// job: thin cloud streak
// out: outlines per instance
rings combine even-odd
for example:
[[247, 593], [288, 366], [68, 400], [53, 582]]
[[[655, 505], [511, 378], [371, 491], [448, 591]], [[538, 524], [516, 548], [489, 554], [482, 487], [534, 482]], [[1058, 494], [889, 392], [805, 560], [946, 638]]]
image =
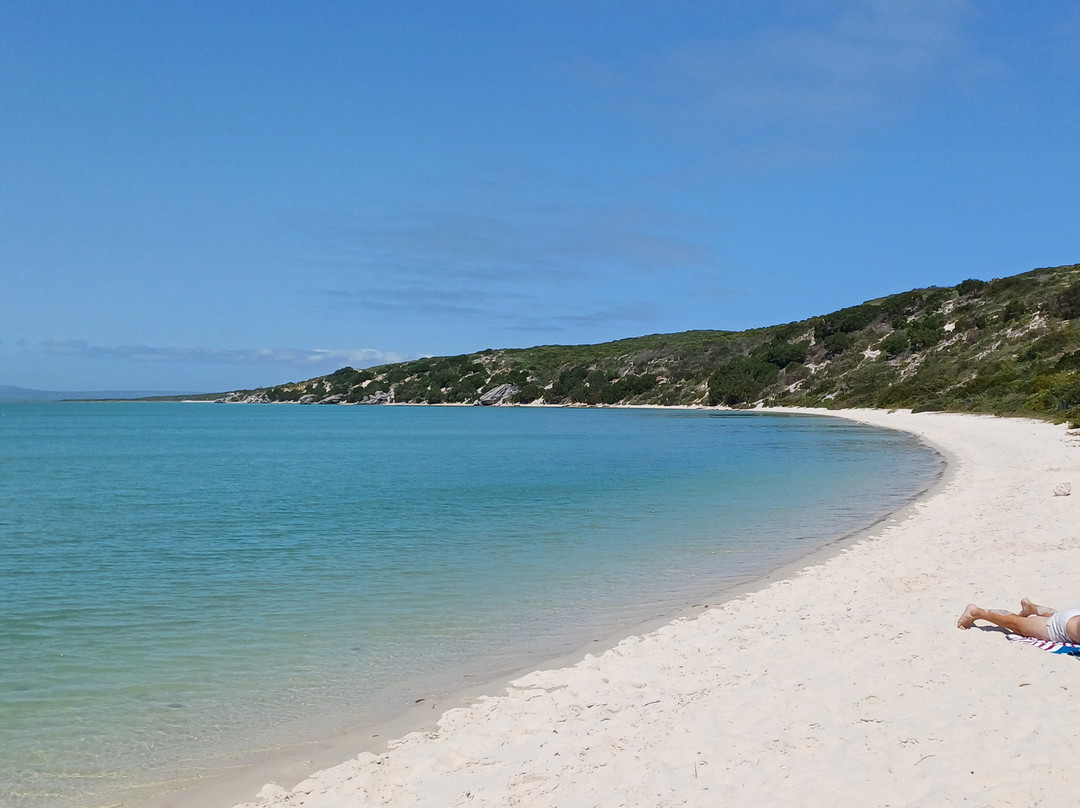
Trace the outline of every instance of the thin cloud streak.
[[278, 365], [300, 367], [323, 366], [333, 361], [360, 367], [403, 361], [408, 357], [399, 354], [371, 349], [291, 349], [269, 348], [237, 349], [213, 349], [185, 346], [148, 346], [144, 345], [102, 346], [91, 345], [85, 340], [51, 339], [40, 342], [40, 347], [47, 354], [109, 360], [117, 359], [138, 362], [217, 364], [245, 366]]
[[568, 282], [582, 277], [596, 264], [617, 265], [625, 269], [645, 271], [713, 265], [717, 259], [711, 247], [678, 234], [686, 218], [669, 212], [639, 209], [555, 207], [519, 208], [502, 215], [472, 214], [424, 209], [420, 205], [392, 214], [333, 214], [296, 216], [290, 226], [306, 241], [311, 259], [323, 266], [360, 271], [390, 268], [419, 280], [480, 281], [506, 283], [537, 283]]
[[974, 7], [968, 0], [914, 0], [910, 2], [847, 0], [828, 4], [810, 18], [762, 27], [738, 38], [685, 40], [642, 56], [636, 64], [621, 68], [611, 64], [578, 65], [584, 83], [602, 97], [619, 97], [622, 110], [640, 126], [701, 156], [730, 159], [776, 170], [796, 164], [832, 164], [845, 159], [863, 134], [907, 114], [930, 82], [961, 82], [996, 69], [975, 50], [966, 27]]
[[[654, 301], [658, 283], [667, 288], [716, 274], [721, 264], [712, 247], [682, 235], [683, 231], [699, 228], [698, 215], [659, 209], [624, 207], [541, 206], [509, 208], [502, 214], [465, 214], [428, 210], [419, 205], [392, 213], [295, 217], [294, 233], [302, 239], [307, 262], [325, 274], [329, 282], [317, 293], [336, 316], [354, 316], [361, 311], [370, 317], [462, 323], [518, 332], [557, 333], [577, 327], [595, 328], [618, 322], [636, 331], [654, 328], [659, 310]], [[574, 300], [594, 296], [602, 289], [603, 305], [578, 307]]]

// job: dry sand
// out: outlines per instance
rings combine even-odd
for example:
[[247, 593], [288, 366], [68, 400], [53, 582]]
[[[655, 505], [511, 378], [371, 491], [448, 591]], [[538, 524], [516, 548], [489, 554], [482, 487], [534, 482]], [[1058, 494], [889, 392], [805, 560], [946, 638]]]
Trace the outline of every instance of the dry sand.
[[512, 682], [505, 692], [445, 713], [435, 730], [406, 735], [382, 754], [368, 753], [306, 779], [290, 790], [269, 784], [247, 808], [397, 806], [695, 806], [1080, 805], [1080, 779], [1071, 774], [1080, 746], [1071, 708], [1080, 691], [1080, 660], [1008, 642], [999, 630], [957, 630], [955, 620], [967, 603], [1016, 609], [1021, 595], [1057, 607], [1080, 606], [1080, 494], [1055, 497], [1054, 488], [1068, 482], [1080, 487], [1080, 439], [1049, 423], [963, 415], [848, 410], [844, 418], [916, 432], [950, 459], [946, 478], [930, 495], [860, 538], [853, 546], [764, 588], [641, 636], [630, 637], [600, 656], [588, 656], [573, 667], [531, 673]]

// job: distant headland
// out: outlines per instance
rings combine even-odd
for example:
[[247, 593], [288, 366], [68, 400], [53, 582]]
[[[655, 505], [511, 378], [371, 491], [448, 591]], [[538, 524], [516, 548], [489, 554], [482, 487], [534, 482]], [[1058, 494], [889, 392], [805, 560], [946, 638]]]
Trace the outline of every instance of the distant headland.
[[192, 397], [225, 402], [327, 404], [480, 404], [757, 406], [861, 407], [978, 412], [1033, 416], [1080, 423], [1080, 264], [1035, 270], [989, 281], [970, 279], [955, 286], [914, 289], [800, 321], [739, 332], [699, 331], [644, 336], [593, 345], [551, 345], [522, 349], [490, 349], [466, 355], [427, 358], [358, 370], [348, 366], [326, 376], [264, 388]]

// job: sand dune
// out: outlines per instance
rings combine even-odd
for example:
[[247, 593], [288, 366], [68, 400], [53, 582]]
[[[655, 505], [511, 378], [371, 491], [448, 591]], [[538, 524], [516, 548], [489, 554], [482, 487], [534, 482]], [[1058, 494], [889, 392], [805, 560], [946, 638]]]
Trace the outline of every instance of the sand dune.
[[949, 457], [947, 477], [929, 496], [882, 524], [847, 549], [760, 589], [644, 635], [627, 638], [611, 650], [562, 669], [535, 672], [516, 680], [502, 693], [445, 713], [435, 731], [404, 736], [381, 755], [369, 753], [314, 775], [290, 790], [271, 784], [243, 808], [381, 806], [673, 806], [1080, 805], [1080, 780], [1072, 775], [1080, 745], [1071, 710], [1080, 691], [1080, 660], [1008, 642], [998, 631], [959, 631], [954, 624], [965, 604], [1015, 608], [1021, 595], [1058, 607], [1080, 606], [1080, 496], [1054, 496], [1060, 483], [1080, 484], [1080, 439], [1046, 423], [963, 415], [851, 411], [842, 416], [917, 433]]

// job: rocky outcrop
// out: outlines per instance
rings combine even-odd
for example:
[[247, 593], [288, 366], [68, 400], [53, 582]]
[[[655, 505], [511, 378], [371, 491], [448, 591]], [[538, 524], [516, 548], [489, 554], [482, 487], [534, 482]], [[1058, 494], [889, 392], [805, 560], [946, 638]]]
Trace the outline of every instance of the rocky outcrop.
[[499, 385], [482, 394], [478, 400], [479, 404], [485, 406], [501, 405], [505, 403], [519, 392], [521, 388], [509, 383]]
[[361, 404], [371, 404], [373, 405], [389, 403], [391, 402], [391, 396], [389, 392], [385, 391], [379, 391], [371, 395], [365, 397], [358, 402]]
[[227, 394], [224, 398], [216, 400], [225, 403], [243, 403], [247, 404], [254, 403], [270, 403], [270, 399], [265, 391], [253, 393], [234, 392]]

